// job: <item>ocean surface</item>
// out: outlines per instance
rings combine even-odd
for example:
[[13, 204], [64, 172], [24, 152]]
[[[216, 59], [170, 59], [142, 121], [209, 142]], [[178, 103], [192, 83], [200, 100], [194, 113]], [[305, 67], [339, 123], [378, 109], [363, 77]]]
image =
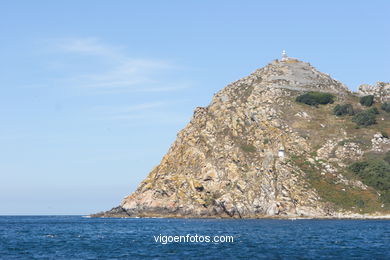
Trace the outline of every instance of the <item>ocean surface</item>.
[[141, 259], [145, 258], [156, 259], [310, 259], [390, 259], [390, 220], [233, 220], [195, 219], [97, 219], [78, 216], [0, 216], [0, 259]]

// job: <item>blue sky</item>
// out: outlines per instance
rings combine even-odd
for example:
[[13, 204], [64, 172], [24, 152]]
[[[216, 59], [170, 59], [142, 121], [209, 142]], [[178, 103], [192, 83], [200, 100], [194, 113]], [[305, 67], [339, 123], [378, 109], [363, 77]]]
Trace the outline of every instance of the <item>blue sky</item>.
[[284, 48], [289, 55], [309, 62], [322, 72], [326, 72], [355, 90], [359, 84], [390, 80], [390, 38], [389, 1], [293, 1], [226, 1], [2, 1], [0, 12], [0, 175], [0, 214], [86, 214], [108, 209], [119, 204], [122, 198], [134, 190], [139, 183], [160, 160], [176, 137], [176, 133], [187, 124], [195, 107], [208, 105], [213, 94], [229, 83], [243, 77], [278, 57]]

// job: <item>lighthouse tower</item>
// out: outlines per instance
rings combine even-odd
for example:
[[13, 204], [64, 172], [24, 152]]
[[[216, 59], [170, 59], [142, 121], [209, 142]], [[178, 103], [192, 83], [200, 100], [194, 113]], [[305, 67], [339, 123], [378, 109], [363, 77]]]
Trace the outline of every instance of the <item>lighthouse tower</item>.
[[281, 61], [287, 61], [288, 59], [288, 57], [285, 50], [282, 51], [282, 56]]

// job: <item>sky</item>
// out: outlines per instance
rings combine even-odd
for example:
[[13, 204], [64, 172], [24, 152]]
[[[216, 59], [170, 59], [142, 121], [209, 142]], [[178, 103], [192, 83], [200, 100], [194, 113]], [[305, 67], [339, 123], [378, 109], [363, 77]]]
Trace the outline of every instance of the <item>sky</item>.
[[197, 106], [207, 106], [214, 94], [228, 84], [249, 74], [279, 57], [284, 48], [290, 56], [309, 62], [319, 70], [346, 84], [353, 91], [362, 83], [373, 84], [378, 81], [390, 82], [390, 36], [390, 1], [228, 1], [156, 1], [40, 1], [5, 1], [1, 3], [0, 18], [0, 215], [87, 214], [109, 209], [119, 204], [123, 197], [130, 194], [159, 162], [175, 139], [178, 131], [186, 126]]

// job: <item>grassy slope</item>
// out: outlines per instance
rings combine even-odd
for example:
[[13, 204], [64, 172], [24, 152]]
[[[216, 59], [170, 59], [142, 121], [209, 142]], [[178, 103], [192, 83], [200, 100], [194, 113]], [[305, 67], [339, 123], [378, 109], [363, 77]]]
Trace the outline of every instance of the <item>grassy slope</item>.
[[[344, 142], [353, 142], [358, 143], [368, 156], [374, 157], [381, 156], [380, 154], [373, 154], [369, 152], [371, 145], [371, 140], [374, 134], [380, 132], [386, 132], [390, 135], [390, 113], [387, 113], [380, 109], [380, 104], [373, 104], [381, 112], [377, 117], [377, 124], [362, 128], [357, 127], [352, 121], [352, 116], [343, 116], [337, 117], [332, 114], [333, 109], [336, 104], [351, 103], [355, 110], [363, 110], [368, 108], [360, 106], [358, 97], [351, 95], [336, 97], [334, 104], [322, 105], [315, 107], [295, 102], [295, 97], [299, 94], [293, 92], [290, 98], [290, 105], [286, 105], [284, 118], [301, 136], [306, 138], [312, 146], [313, 150], [308, 153], [315, 158], [317, 148], [318, 150], [328, 139], [342, 139], [339, 145], [343, 145]], [[322, 175], [319, 169], [322, 165], [314, 165], [319, 162], [309, 162], [303, 157], [290, 158], [306, 173], [309, 184], [316, 189], [323, 200], [329, 202], [331, 206], [337, 209], [347, 210], [362, 213], [366, 213], [380, 211], [390, 211], [390, 203], [387, 203], [382, 207], [383, 202], [381, 201], [377, 191], [370, 186], [368, 190], [364, 190], [339, 183], [335, 174], [330, 174]], [[340, 172], [346, 179], [359, 179], [345, 167], [340, 167]], [[297, 113], [302, 111], [306, 112], [310, 117], [309, 119], [300, 119], [295, 116]], [[346, 165], [351, 164], [354, 160], [346, 160], [342, 162]]]

